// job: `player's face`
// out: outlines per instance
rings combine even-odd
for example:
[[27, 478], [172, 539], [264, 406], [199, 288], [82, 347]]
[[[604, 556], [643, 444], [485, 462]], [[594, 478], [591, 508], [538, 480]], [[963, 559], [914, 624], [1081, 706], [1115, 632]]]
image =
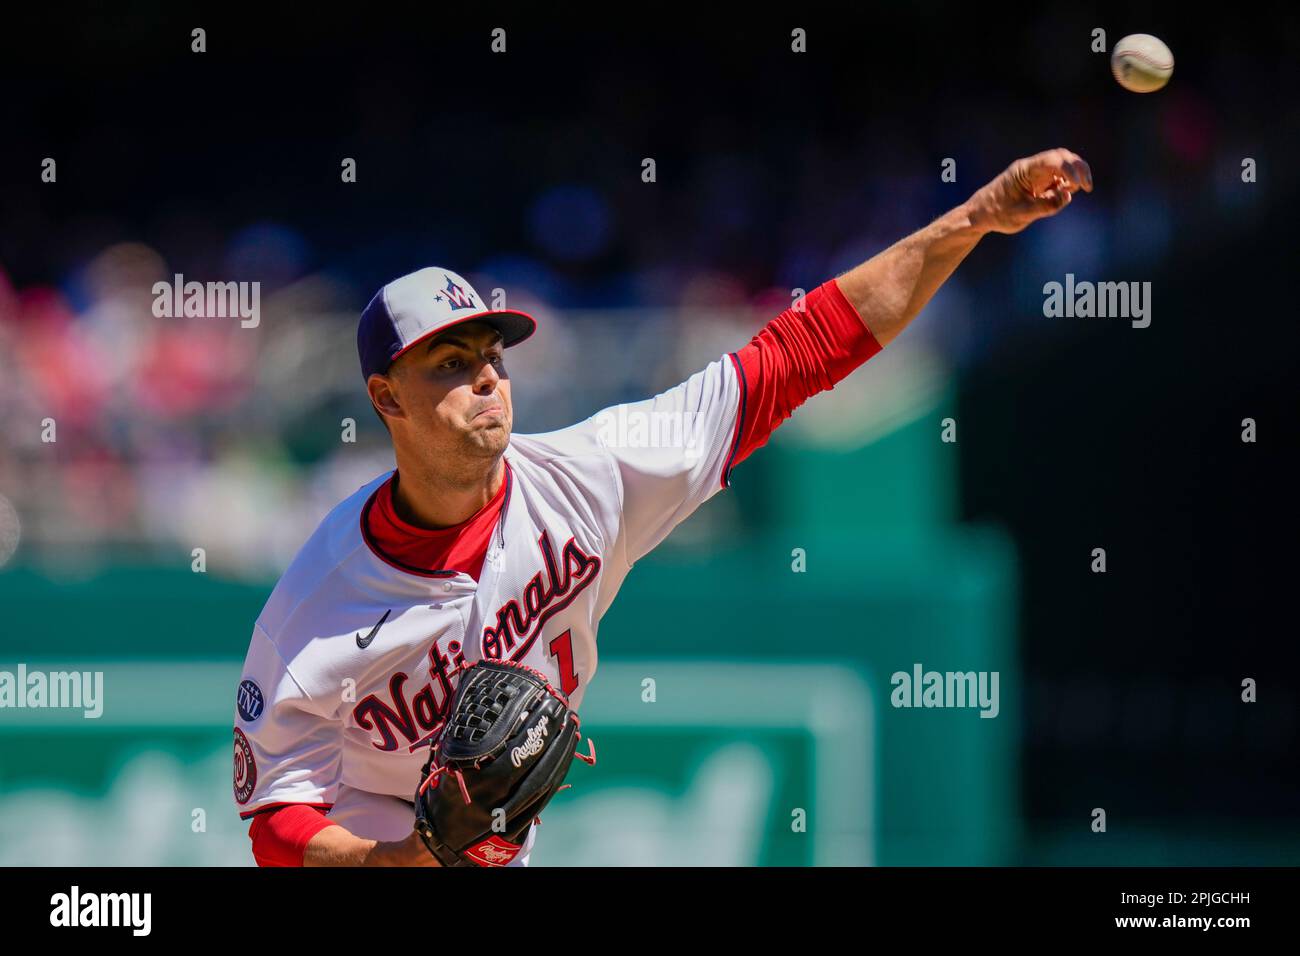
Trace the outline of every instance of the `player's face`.
[[499, 332], [480, 321], [457, 326], [409, 351], [395, 362], [388, 377], [401, 416], [392, 425], [417, 444], [427, 461], [437, 460], [432, 456], [496, 457], [507, 447], [512, 425], [511, 390], [503, 359], [504, 346]]

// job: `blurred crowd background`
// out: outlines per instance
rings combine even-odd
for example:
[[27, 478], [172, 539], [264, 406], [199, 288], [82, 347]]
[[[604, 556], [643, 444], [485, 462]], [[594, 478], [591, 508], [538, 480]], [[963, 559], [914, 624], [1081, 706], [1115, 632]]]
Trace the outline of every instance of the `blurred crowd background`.
[[[1017, 155], [1066, 142], [1095, 166], [1099, 192], [1014, 244], [993, 238], [955, 276], [913, 338], [925, 337], [956, 370], [981, 367], [1026, 336], [1080, 336], [1082, 322], [1045, 322], [1041, 310], [1043, 276], [1145, 279], [1193, 246], [1213, 250], [1249, 235], [1288, 184], [1267, 163], [1294, 134], [1295, 111], [1265, 91], [1295, 87], [1296, 62], [1285, 55], [1258, 62], [1228, 37], [1192, 36], [1180, 48], [1178, 81], [1156, 98], [1123, 93], [1109, 78], [1106, 56], [1091, 52], [1086, 19], [1042, 17], [1007, 38], [1017, 57], [978, 57], [927, 77], [904, 67], [910, 54], [881, 50], [853, 65], [841, 60], [842, 40], [813, 28], [813, 55], [798, 57], [755, 26], [679, 37], [674, 56], [618, 32], [521, 31], [503, 58], [485, 61], [466, 35], [453, 31], [428, 55], [394, 56], [378, 71], [343, 53], [335, 37], [296, 33], [299, 43], [213, 27], [208, 56], [175, 51], [169, 22], [101, 17], [83, 27], [84, 71], [130, 62], [84, 86], [79, 71], [50, 77], [14, 108], [0, 275], [4, 482], [28, 555], [91, 557], [101, 544], [168, 551], [206, 537], [216, 563], [236, 575], [274, 572], [336, 493], [373, 468], [336, 440], [344, 414], [361, 422], [362, 440], [382, 455], [382, 435], [366, 408], [350, 339], [359, 311], [382, 282], [428, 263], [443, 263], [539, 314], [547, 333], [512, 355], [522, 432], [559, 427], [615, 401], [644, 397], [690, 368], [673, 351], [696, 323], [751, 307], [759, 324], [789, 303], [791, 292], [855, 265], [963, 199]], [[266, 320], [255, 330], [215, 318], [155, 320], [151, 286], [178, 273], [196, 281], [259, 281]], [[961, 35], [961, 18], [883, 15], [877, 34], [940, 50]], [[49, 154], [60, 161], [58, 186], [43, 187], [25, 166]], [[58, 421], [59, 451], [43, 448], [32, 421]], [[1254, 152], [1267, 173], [1245, 187], [1240, 159]], [[752, 330], [742, 320], [719, 348], [739, 348]], [[342, 158], [358, 159], [359, 182], [340, 183]], [[641, 159], [656, 159], [659, 183], [641, 182]], [[584, 310], [608, 310], [596, 324], [572, 322]], [[943, 159], [956, 160], [956, 183], [940, 180]], [[586, 63], [564, 62], [579, 47]]]
[[[205, 54], [189, 52], [191, 23], [170, 16], [100, 11], [74, 24], [31, 21], [8, 36], [0, 241], [0, 585], [10, 610], [0, 661], [85, 656], [242, 658], [248, 632], [185, 641], [194, 621], [169, 619], [165, 636], [118, 628], [123, 645], [48, 633], [50, 603], [85, 609], [84, 631], [109, 624], [67, 590], [81, 583], [112, 599], [186, 587], [192, 548], [205, 548], [208, 574], [239, 587], [248, 624], [278, 574], [331, 505], [393, 463], [361, 386], [354, 341], [357, 314], [384, 281], [429, 264], [446, 265], [539, 318], [539, 335], [507, 354], [519, 432], [547, 431], [669, 386], [747, 340], [792, 297], [874, 254], [961, 201], [1017, 156], [1064, 144], [1090, 161], [1098, 189], [1021, 236], [986, 238], [896, 347], [786, 425], [788, 432], [737, 470], [735, 492], [669, 539], [666, 559], [697, 570], [736, 542], [776, 540], [786, 556], [810, 512], [839, 533], [895, 541], [907, 507], [942, 512], [943, 527], [991, 528], [1007, 542], [998, 633], [1023, 677], [1004, 755], [1011, 833], [998, 852], [909, 854], [907, 838], [865, 856], [876, 862], [1109, 862], [1088, 837], [1088, 813], [1111, 800], [1150, 837], [1125, 845], [1131, 862], [1296, 862], [1300, 838], [1294, 638], [1275, 621], [1293, 570], [1294, 512], [1278, 511], [1296, 449], [1291, 149], [1300, 139], [1300, 37], [1294, 18], [1261, 36], [1255, 14], [1224, 12], [1214, 26], [1118, 7], [1030, 12], [1004, 24], [958, 9], [826, 12], [786, 21], [668, 20], [646, 7], [640, 27], [610, 16], [569, 25], [426, 11], [386, 23], [210, 23]], [[1121, 319], [1045, 319], [1042, 286], [1070, 272], [1080, 279], [1153, 282], [1153, 326], [1139, 331]], [[187, 280], [260, 282], [261, 318], [255, 329], [228, 318], [155, 318], [152, 286], [179, 273]], [[1178, 60], [1170, 87], [1149, 97], [1123, 92], [1091, 45], [1093, 28], [1161, 35]], [[21, 769], [44, 730], [28, 727], [5, 738], [0, 790], [62, 786]], [[912, 429], [934, 445], [943, 415], [956, 417], [960, 440], [941, 463], [888, 443]], [[899, 462], [889, 491], [847, 462]], [[1085, 572], [1092, 547], [1110, 546], [1113, 572], [1104, 582]], [[800, 483], [799, 456], [824, 455], [824, 484]], [[1237, 703], [1241, 678], [1257, 677], [1262, 689], [1254, 713]], [[807, 26], [809, 53], [790, 53], [790, 27]], [[1242, 418], [1259, 419], [1259, 444], [1240, 442]], [[507, 54], [486, 52], [496, 25], [506, 27]], [[57, 183], [39, 181], [44, 157], [57, 160]], [[357, 160], [357, 183], [339, 181], [344, 158]], [[57, 442], [42, 442], [43, 419], [57, 422]], [[655, 159], [657, 182], [642, 181], [644, 158]], [[339, 440], [346, 419], [356, 421], [356, 443]], [[1242, 182], [1244, 158], [1256, 160], [1257, 180]]]

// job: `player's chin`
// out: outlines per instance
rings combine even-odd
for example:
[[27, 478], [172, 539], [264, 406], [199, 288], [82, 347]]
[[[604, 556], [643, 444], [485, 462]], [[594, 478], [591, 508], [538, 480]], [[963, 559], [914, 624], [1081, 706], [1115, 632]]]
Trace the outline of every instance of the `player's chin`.
[[469, 424], [470, 433], [481, 433], [504, 432], [508, 437], [511, 427], [511, 420], [505, 413], [498, 411], [491, 411], [476, 416]]
[[511, 432], [510, 420], [502, 416], [489, 414], [479, 416], [469, 430], [467, 438], [470, 443], [488, 453], [501, 452], [508, 444]]

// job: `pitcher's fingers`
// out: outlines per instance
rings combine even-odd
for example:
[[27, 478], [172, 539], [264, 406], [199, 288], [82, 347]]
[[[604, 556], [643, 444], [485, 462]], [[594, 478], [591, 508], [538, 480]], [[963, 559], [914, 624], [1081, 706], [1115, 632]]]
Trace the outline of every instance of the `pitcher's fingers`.
[[1067, 158], [1062, 165], [1062, 169], [1075, 185], [1075, 188], [1082, 188], [1086, 192], [1091, 192], [1093, 188], [1092, 176], [1090, 168], [1085, 160], [1073, 153], [1067, 153]]
[[1072, 193], [1082, 188], [1084, 188], [1081, 183], [1072, 178], [1064, 176], [1059, 178], [1059, 183], [1062, 188]]

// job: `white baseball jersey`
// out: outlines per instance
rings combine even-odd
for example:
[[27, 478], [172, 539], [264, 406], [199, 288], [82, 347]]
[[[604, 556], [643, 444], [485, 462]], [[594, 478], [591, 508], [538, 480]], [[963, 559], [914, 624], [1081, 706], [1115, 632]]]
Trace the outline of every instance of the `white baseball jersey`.
[[[362, 530], [365, 510], [388, 473], [363, 487], [329, 513], [284, 573], [256, 622], [241, 679], [235, 719], [235, 795], [242, 817], [288, 802], [333, 808], [328, 817], [361, 837], [391, 841], [410, 835], [414, 818], [411, 802], [432, 734], [448, 703], [455, 681], [448, 676], [460, 663], [486, 657], [520, 661], [542, 672], [578, 709], [597, 668], [598, 625], [632, 566], [666, 537], [673, 528], [724, 486], [740, 432], [741, 384], [735, 357], [727, 354], [674, 388], [644, 401], [613, 406], [572, 427], [542, 434], [512, 436], [504, 455], [508, 487], [479, 581], [462, 572], [421, 571], [396, 566], [372, 550]], [[524, 864], [536, 829], [515, 863]]]

